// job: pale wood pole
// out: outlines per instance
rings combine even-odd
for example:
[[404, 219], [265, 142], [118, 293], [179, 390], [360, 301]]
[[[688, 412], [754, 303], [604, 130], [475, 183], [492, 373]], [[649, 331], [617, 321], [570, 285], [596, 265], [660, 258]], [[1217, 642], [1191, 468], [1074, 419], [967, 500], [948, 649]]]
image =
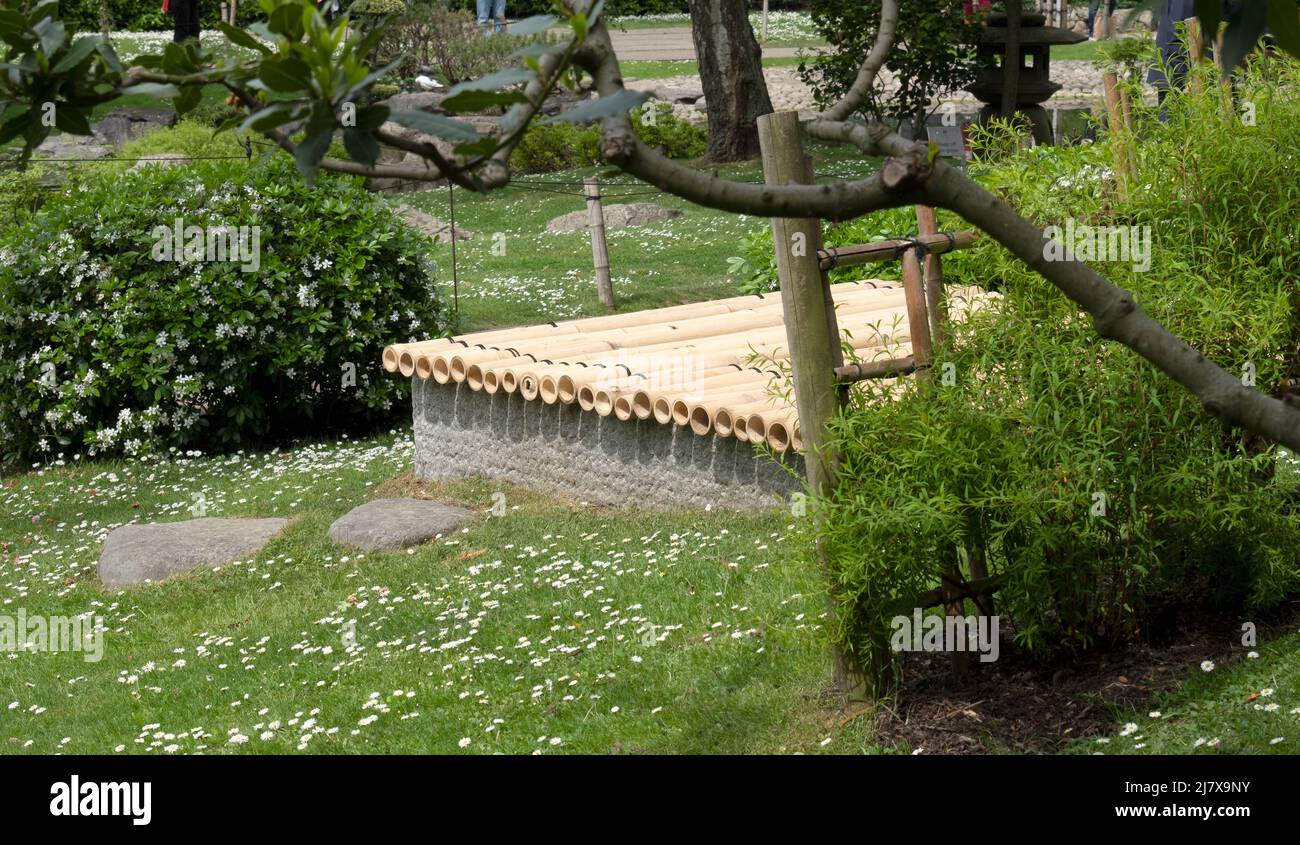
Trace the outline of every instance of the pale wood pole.
[[[927, 308], [933, 343], [942, 344], [946, 337], [945, 321], [947, 316], [942, 309], [943, 276], [941, 256], [935, 254], [927, 254], [924, 261], [924, 281]], [[927, 206], [917, 205], [916, 212], [919, 236], [932, 236], [938, 234], [935, 208]]]
[[769, 0], [763, 0], [762, 7], [761, 40], [763, 44], [767, 43], [768, 35]]
[[588, 226], [591, 238], [597, 288], [602, 305], [607, 309], [612, 310], [616, 308], [611, 276], [598, 177], [593, 176], [584, 179], [584, 188], [588, 209]]
[[[814, 498], [831, 493], [837, 484], [838, 459], [826, 446], [826, 426], [839, 410], [840, 394], [834, 370], [844, 362], [827, 274], [821, 269], [818, 252], [823, 245], [821, 222], [816, 219], [772, 218], [772, 226], [796, 406], [805, 445], [804, 461], [809, 488]], [[804, 152], [798, 112], [785, 111], [761, 116], [758, 125], [765, 180], [769, 185], [810, 184], [815, 180], [810, 161]], [[837, 646], [832, 646], [835, 682], [845, 701], [867, 701], [869, 684], [858, 660]], [[821, 537], [822, 517], [815, 501], [812, 514], [818, 563], [825, 577], [830, 578], [830, 564]], [[828, 625], [833, 625], [836, 614], [833, 595], [827, 595]], [[892, 655], [871, 655], [871, 660], [891, 659], [879, 667], [892, 666]]]

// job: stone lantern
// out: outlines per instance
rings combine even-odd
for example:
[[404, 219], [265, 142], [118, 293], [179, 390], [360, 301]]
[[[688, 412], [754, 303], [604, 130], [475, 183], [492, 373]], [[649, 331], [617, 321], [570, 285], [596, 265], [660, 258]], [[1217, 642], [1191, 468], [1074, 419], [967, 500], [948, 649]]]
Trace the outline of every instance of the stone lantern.
[[[1045, 15], [1025, 13], [1022, 17], [1020, 31], [1020, 62], [1015, 109], [1030, 121], [1035, 142], [1053, 144], [1052, 125], [1042, 104], [1063, 87], [1050, 79], [1050, 50], [1053, 45], [1078, 43], [1088, 39], [1085, 35], [1061, 28], [1045, 26]], [[985, 105], [976, 120], [981, 124], [1002, 113], [1003, 67], [1006, 57], [1008, 28], [1006, 14], [991, 15], [977, 45], [978, 79], [966, 89]]]

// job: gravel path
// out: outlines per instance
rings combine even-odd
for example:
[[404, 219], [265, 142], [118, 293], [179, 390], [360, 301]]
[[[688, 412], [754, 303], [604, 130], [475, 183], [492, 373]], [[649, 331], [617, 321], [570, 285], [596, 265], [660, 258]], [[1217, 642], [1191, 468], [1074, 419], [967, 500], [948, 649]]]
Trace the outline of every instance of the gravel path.
[[[1101, 74], [1090, 61], [1058, 61], [1052, 65], [1052, 78], [1065, 87], [1049, 101], [1049, 106], [1088, 104], [1101, 100], [1102, 94]], [[802, 81], [794, 68], [767, 68], [764, 73], [774, 107], [778, 110], [810, 110], [815, 107], [811, 91]], [[627, 87], [638, 90], [659, 91], [661, 99], [678, 99], [680, 95], [703, 96], [699, 77], [691, 74], [654, 80], [627, 79]], [[675, 110], [679, 116], [695, 120], [703, 119], [703, 110], [689, 103], [677, 103]], [[958, 92], [947, 100], [960, 105], [974, 106], [976, 100], [967, 92]], [[891, 90], [896, 86], [887, 71], [884, 75], [886, 89]]]

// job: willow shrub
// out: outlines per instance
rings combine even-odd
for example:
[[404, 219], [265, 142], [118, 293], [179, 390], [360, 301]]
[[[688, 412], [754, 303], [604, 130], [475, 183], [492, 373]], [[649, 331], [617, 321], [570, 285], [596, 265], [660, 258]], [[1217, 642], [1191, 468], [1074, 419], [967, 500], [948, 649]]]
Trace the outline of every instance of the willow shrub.
[[[945, 259], [948, 282], [996, 287], [1002, 296], [954, 328], [952, 340], [937, 352], [932, 384], [865, 385], [830, 433], [843, 458], [838, 490], [822, 503], [825, 549], [831, 557], [839, 612], [835, 638], [864, 656], [887, 639], [891, 616], [911, 613], [915, 596], [938, 585], [942, 571], [956, 564], [968, 575], [971, 555], [982, 555], [1000, 584], [997, 610], [1021, 647], [1042, 655], [1131, 640], [1207, 606], [1251, 610], [1273, 606], [1300, 587], [1300, 524], [1295, 457], [1213, 420], [1189, 393], [1123, 346], [1099, 339], [1088, 315], [988, 238], [974, 249]], [[1151, 227], [1150, 270], [1136, 272], [1132, 262], [1093, 262], [1099, 272], [1135, 293], [1142, 307], [1221, 365], [1275, 395], [1293, 389], [1300, 346], [1300, 179], [1296, 178], [1300, 131], [1295, 66], [1272, 63], [1249, 72], [1239, 83], [1239, 104], [1228, 106], [1217, 90], [1173, 100], [1168, 124], [1139, 109], [1138, 184], [1127, 203], [1117, 199], [1108, 144], [1027, 150], [973, 168], [973, 174], [1043, 226], [1096, 225]]]
[[[139, 455], [169, 448], [230, 448], [328, 431], [358, 430], [389, 421], [405, 407], [408, 384], [383, 373], [377, 364], [384, 344], [440, 335], [446, 327], [447, 311], [433, 283], [430, 240], [401, 223], [382, 199], [365, 191], [359, 179], [323, 175], [313, 188], [303, 181], [287, 155], [261, 162], [206, 162], [93, 176], [47, 198], [43, 206], [16, 226], [0, 229], [0, 458], [28, 460], [64, 450], [101, 455]], [[168, 252], [158, 227], [174, 230], [180, 218], [186, 247], [198, 245], [197, 253]], [[227, 236], [225, 257], [215, 248], [223, 233], [243, 232], [237, 261]], [[205, 236], [196, 242], [190, 226]]]

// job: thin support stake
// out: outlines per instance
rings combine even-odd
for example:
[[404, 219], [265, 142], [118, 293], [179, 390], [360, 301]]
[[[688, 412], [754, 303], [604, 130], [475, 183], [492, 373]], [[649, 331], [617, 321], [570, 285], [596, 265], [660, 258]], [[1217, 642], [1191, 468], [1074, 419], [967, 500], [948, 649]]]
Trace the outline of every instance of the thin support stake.
[[458, 285], [458, 271], [454, 198], [454, 184], [448, 179], [449, 203], [449, 232], [453, 269], [453, 300], [455, 313], [459, 318]]

